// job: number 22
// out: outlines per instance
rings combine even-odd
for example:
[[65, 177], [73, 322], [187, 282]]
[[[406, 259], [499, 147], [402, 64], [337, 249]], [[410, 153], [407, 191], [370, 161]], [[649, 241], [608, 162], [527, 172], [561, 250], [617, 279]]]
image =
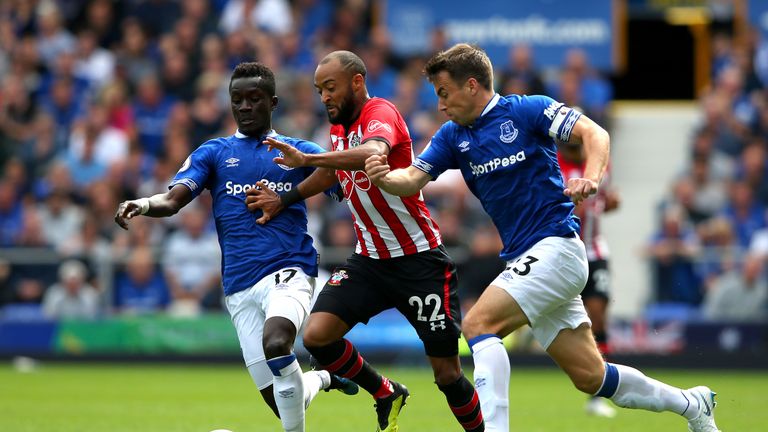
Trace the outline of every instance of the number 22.
[[425, 297], [423, 303], [420, 297], [416, 296], [409, 297], [409, 304], [418, 307], [417, 316], [417, 321], [427, 321], [427, 317], [422, 314], [424, 306], [434, 303], [433, 311], [429, 319], [429, 321], [445, 320], [445, 314], [438, 313], [441, 306], [441, 298], [436, 294], [430, 294]]

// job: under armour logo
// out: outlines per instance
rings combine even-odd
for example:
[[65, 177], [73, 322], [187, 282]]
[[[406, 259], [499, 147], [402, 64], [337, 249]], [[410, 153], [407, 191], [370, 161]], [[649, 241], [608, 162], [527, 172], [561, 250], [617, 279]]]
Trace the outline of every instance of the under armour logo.
[[439, 327], [439, 329], [444, 330], [446, 329], [445, 322], [446, 321], [440, 321], [438, 322], [430, 322], [431, 330], [432, 331], [436, 331]]
[[485, 385], [486, 383], [486, 379], [484, 378], [477, 378], [475, 381], [475, 387], [476, 389]]
[[278, 393], [280, 397], [285, 398], [292, 398], [294, 395], [294, 390], [292, 387], [291, 389], [283, 390], [279, 391]]

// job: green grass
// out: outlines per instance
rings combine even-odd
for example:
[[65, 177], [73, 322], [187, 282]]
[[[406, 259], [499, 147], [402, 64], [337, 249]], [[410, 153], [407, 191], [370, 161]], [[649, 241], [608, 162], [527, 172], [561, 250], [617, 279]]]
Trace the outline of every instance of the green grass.
[[[32, 373], [21, 373], [6, 365], [0, 366], [0, 432], [68, 432], [111, 431], [206, 432], [219, 428], [242, 432], [281, 431], [280, 425], [263, 402], [245, 370], [236, 365], [194, 366], [186, 365], [44, 364]], [[671, 413], [659, 414], [633, 410], [621, 410], [618, 417], [610, 420], [587, 417], [582, 410], [585, 398], [571, 386], [564, 375], [555, 369], [517, 369], [513, 368], [510, 399], [512, 431], [605, 432], [686, 431], [685, 421]], [[718, 424], [725, 432], [766, 430], [768, 411], [765, 406], [768, 389], [768, 373], [746, 373], [715, 371], [645, 371], [650, 375], [683, 388], [705, 383], [719, 393], [717, 415]], [[400, 432], [444, 432], [461, 430], [446, 407], [443, 397], [432, 383], [431, 370], [416, 368], [381, 368], [389, 377], [407, 384], [412, 396], [401, 416]], [[375, 430], [375, 417], [370, 396], [362, 394], [352, 397], [333, 392], [320, 394], [307, 413], [307, 431], [359, 432]]]

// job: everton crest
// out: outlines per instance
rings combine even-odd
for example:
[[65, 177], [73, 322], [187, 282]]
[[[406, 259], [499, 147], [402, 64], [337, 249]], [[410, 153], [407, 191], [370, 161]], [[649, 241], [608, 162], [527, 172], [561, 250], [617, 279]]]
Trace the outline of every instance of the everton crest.
[[518, 130], [515, 128], [512, 120], [508, 120], [500, 125], [501, 134], [500, 137], [501, 141], [505, 143], [510, 143], [514, 141], [518, 135]]

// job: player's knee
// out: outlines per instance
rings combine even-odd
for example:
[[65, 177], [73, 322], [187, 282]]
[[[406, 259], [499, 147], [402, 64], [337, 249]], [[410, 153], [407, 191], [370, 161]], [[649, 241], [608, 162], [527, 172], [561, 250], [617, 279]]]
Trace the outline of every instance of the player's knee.
[[444, 386], [452, 384], [459, 380], [462, 375], [462, 372], [460, 368], [450, 366], [440, 367], [433, 370], [436, 385]]
[[592, 395], [598, 392], [602, 384], [604, 376], [604, 373], [599, 370], [594, 370], [583, 369], [571, 373], [570, 377], [574, 385], [579, 391]]
[[293, 341], [289, 334], [281, 332], [278, 332], [273, 334], [264, 336], [263, 345], [265, 355], [268, 359], [287, 355], [291, 353], [293, 345]]
[[475, 314], [470, 311], [465, 318], [462, 323], [462, 332], [466, 340], [469, 340], [475, 337], [489, 332], [486, 327], [485, 323]]
[[311, 350], [315, 348], [319, 348], [328, 345], [334, 341], [329, 339], [325, 332], [319, 330], [312, 327], [307, 327], [304, 332], [303, 337], [303, 344], [307, 350]]

